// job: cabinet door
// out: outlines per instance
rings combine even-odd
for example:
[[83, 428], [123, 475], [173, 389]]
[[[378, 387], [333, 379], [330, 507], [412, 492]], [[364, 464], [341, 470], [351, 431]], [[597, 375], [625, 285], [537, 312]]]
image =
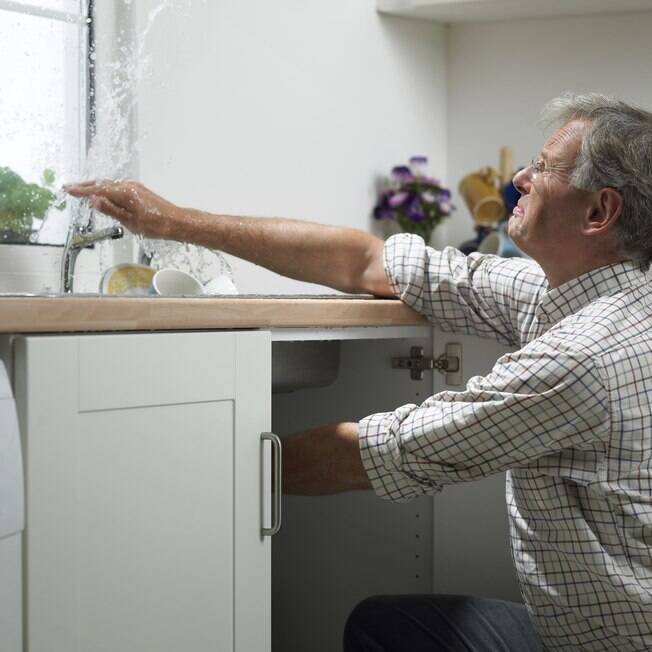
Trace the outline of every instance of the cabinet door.
[[270, 429], [270, 338], [267, 332], [28, 337], [17, 343], [17, 382], [24, 433], [27, 476], [26, 578], [26, 639], [28, 652], [150, 652], [206, 651], [265, 652], [270, 649], [270, 543], [261, 538], [261, 432]]
[[[453, 593], [522, 601], [510, 554], [505, 491], [505, 473], [472, 482], [448, 486], [434, 497], [434, 517], [433, 588], [436, 593]], [[512, 349], [491, 340], [468, 336], [445, 333], [434, 330], [434, 348], [436, 355], [446, 350], [446, 344], [456, 342], [462, 344], [462, 366], [463, 386], [473, 375], [487, 375], [499, 357]], [[459, 391], [463, 387], [447, 385], [445, 375], [434, 372], [434, 392], [448, 390]]]

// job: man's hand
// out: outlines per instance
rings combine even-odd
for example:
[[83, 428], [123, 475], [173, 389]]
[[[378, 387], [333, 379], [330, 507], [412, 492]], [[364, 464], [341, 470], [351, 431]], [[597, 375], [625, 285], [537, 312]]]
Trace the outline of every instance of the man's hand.
[[151, 191], [138, 182], [99, 182], [92, 181], [76, 184], [64, 185], [64, 191], [77, 198], [87, 198], [91, 206], [97, 210], [108, 215], [121, 222], [130, 231], [153, 239], [174, 239], [174, 225], [181, 212], [179, 208]]
[[358, 425], [352, 421], [325, 426], [309, 431], [290, 436], [282, 440], [283, 469], [283, 492], [287, 494], [300, 495], [323, 495], [355, 490], [370, 489], [371, 485], [361, 461], [358, 440]]

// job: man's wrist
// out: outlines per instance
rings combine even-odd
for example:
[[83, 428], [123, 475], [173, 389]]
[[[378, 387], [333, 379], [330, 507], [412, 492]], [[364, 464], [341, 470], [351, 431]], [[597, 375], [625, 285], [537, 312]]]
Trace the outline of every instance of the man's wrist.
[[342, 451], [339, 482], [343, 488], [342, 491], [353, 490], [371, 489], [371, 484], [361, 459], [358, 434], [358, 422], [342, 422], [335, 425], [335, 436], [340, 442], [340, 446]]
[[175, 240], [180, 242], [193, 243], [197, 243], [198, 237], [205, 236], [202, 228], [203, 226], [201, 218], [202, 213], [196, 209], [174, 206], [166, 216], [167, 219], [162, 220], [162, 238], [168, 240]]
[[372, 488], [361, 461], [357, 433], [357, 422], [342, 422], [325, 426], [284, 438], [283, 443], [284, 472], [283, 485], [285, 493], [300, 495], [323, 495]]

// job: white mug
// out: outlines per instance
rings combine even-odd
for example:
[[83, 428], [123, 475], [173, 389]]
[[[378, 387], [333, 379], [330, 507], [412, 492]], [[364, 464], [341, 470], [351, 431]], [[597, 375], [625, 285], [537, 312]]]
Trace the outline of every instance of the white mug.
[[157, 271], [152, 280], [152, 285], [150, 289], [150, 294], [165, 296], [202, 296], [204, 292], [202, 285], [195, 277], [183, 271], [170, 268]]
[[213, 279], [204, 285], [203, 288], [206, 295], [236, 295], [238, 292], [235, 286], [229, 277], [224, 274]]

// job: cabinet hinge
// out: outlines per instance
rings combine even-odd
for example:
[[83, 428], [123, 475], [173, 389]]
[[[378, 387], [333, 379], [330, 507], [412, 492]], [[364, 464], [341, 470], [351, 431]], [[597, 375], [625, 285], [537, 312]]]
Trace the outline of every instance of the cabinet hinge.
[[423, 347], [417, 346], [411, 347], [409, 357], [398, 357], [392, 358], [392, 367], [399, 369], [409, 369], [412, 380], [422, 380], [424, 370], [435, 370], [446, 375], [446, 382], [450, 385], [457, 385], [461, 384], [461, 345], [457, 343], [450, 343], [446, 345], [446, 351], [436, 358], [428, 358], [424, 357], [424, 351]]

